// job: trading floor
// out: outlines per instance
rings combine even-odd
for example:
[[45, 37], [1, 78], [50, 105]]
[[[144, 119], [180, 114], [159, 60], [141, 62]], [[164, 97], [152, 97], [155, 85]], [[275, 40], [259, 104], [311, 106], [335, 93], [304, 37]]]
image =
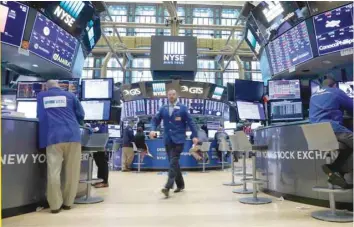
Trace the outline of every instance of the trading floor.
[[[227, 171], [213, 171], [206, 174], [198, 172], [185, 172], [186, 190], [179, 194], [173, 194], [167, 201], [159, 191], [167, 176], [157, 172], [150, 172], [138, 174], [133, 173], [111, 172], [110, 177], [110, 187], [93, 191], [106, 199], [102, 203], [89, 205], [75, 205], [71, 211], [63, 211], [58, 215], [49, 215], [49, 208], [40, 211], [1, 220], [4, 227], [20, 227], [24, 226], [39, 227], [56, 227], [83, 226], [87, 227], [96, 226], [115, 227], [119, 226], [130, 227], [187, 227], [192, 226], [209, 227], [233, 227], [237, 226], [260, 227], [320, 227], [352, 226], [352, 223], [335, 223], [319, 221], [310, 216], [311, 212], [322, 208], [304, 204], [281, 200], [273, 197], [273, 203], [262, 205], [248, 205], [242, 204], [237, 200], [245, 195], [235, 194], [231, 192], [234, 187], [225, 186], [221, 184], [228, 181], [231, 173]], [[269, 196], [262, 193], [262, 196]]]

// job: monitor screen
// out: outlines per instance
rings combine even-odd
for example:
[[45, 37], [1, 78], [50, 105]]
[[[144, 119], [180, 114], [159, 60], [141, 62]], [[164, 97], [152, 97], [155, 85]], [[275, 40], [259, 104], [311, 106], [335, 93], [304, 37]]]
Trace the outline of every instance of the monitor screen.
[[314, 81], [310, 81], [311, 93], [312, 94], [313, 94], [319, 90], [321, 86], [320, 86], [319, 82]]
[[46, 83], [44, 82], [33, 82], [29, 81], [27, 82], [18, 82], [17, 85], [17, 100], [34, 100], [37, 98], [37, 94], [42, 91], [45, 91], [46, 89]]
[[283, 99], [299, 99], [301, 98], [301, 94], [300, 81], [298, 80], [275, 80], [273, 81], [269, 81], [269, 87], [268, 85], [269, 91], [269, 98], [270, 100]]
[[354, 98], [354, 94], [353, 81], [349, 81], [347, 82], [339, 82], [339, 89], [340, 89], [346, 93], [350, 98]]
[[212, 99], [221, 100], [221, 99], [223, 95], [223, 93], [225, 89], [224, 87], [220, 87], [216, 86], [214, 90], [212, 95]]
[[208, 130], [215, 130], [219, 129], [220, 125], [220, 121], [207, 121], [207, 126]]
[[35, 101], [18, 101], [17, 104], [17, 112], [24, 113], [26, 118], [36, 118], [37, 116], [37, 102]]
[[245, 120], [265, 120], [265, 114], [264, 107], [262, 103], [255, 103], [251, 102], [237, 101], [236, 103], [237, 105], [238, 115], [240, 119]]
[[267, 48], [264, 48], [261, 54], [259, 62], [260, 62], [260, 68], [262, 76], [262, 78], [264, 85], [266, 85], [268, 84], [268, 80], [270, 80], [273, 74], [271, 69], [267, 52]]
[[283, 121], [298, 120], [302, 120], [303, 118], [303, 113], [302, 102], [300, 101], [293, 101], [295, 102], [289, 101], [283, 101], [279, 102], [271, 102], [271, 120], [274, 121]]
[[166, 85], [165, 83], [154, 83], [152, 84], [153, 92], [153, 96], [167, 96]]
[[230, 130], [225, 130], [225, 133], [228, 135], [234, 135], [234, 130], [232, 129], [228, 129]]
[[154, 99], [147, 99], [146, 102], [146, 114], [149, 115], [156, 115], [162, 106], [167, 105], [168, 105], [168, 99], [166, 98], [156, 98]]
[[223, 115], [224, 107], [225, 104], [224, 103], [210, 100], [205, 100], [205, 102], [204, 115], [215, 116], [219, 116], [221, 117]]
[[133, 101], [125, 102], [123, 104], [124, 117], [133, 117], [137, 116], [146, 115], [145, 107], [145, 103], [143, 99], [141, 100], [137, 100]]
[[0, 37], [0, 41], [4, 43], [16, 46], [21, 46], [24, 31], [28, 13], [29, 7], [18, 2], [12, 1], [0, 1], [0, 31], [1, 35]]
[[100, 120], [105, 121], [109, 120], [110, 115], [111, 103], [109, 100], [97, 100], [93, 101], [81, 101], [81, 103], [85, 112], [85, 119], [83, 120]]
[[251, 50], [252, 50], [257, 58], [259, 58], [258, 57], [260, 53], [261, 46], [257, 40], [255, 35], [253, 31], [251, 29], [247, 29], [246, 32], [245, 40], [249, 46]]
[[208, 138], [214, 138], [216, 133], [217, 133], [217, 130], [208, 130]]
[[236, 129], [237, 125], [236, 122], [224, 121], [224, 128], [227, 129]]
[[67, 80], [58, 80], [59, 85], [62, 90], [70, 92], [74, 94], [75, 94], [76, 97], [79, 97], [79, 87], [80, 89], [79, 83], [79, 79], [69, 79]]
[[242, 80], [236, 79], [235, 82], [235, 86], [234, 90], [235, 96], [235, 100], [252, 101], [252, 102], [256, 101], [260, 101], [262, 99], [264, 92], [264, 86], [263, 82], [254, 81], [248, 80]]
[[267, 45], [267, 49], [269, 54], [271, 67], [274, 74], [278, 74], [295, 66], [313, 58], [313, 54], [306, 22], [304, 21], [288, 31]]
[[204, 100], [202, 99], [195, 99], [183, 98], [179, 98], [179, 102], [184, 105], [188, 108], [190, 114], [196, 114], [201, 115], [203, 114], [204, 106]]
[[29, 50], [39, 56], [45, 59], [70, 71], [73, 65], [75, 58], [76, 51], [78, 40], [72, 36], [63, 29], [50, 20], [40, 13], [37, 13], [32, 32], [30, 40]]
[[109, 78], [105, 79], [86, 79], [82, 80], [82, 98], [85, 99], [111, 99], [113, 95], [113, 79]]
[[353, 4], [350, 4], [318, 15], [313, 17], [315, 31], [318, 50], [319, 56], [339, 51], [344, 49], [353, 47]]
[[110, 139], [111, 138], [120, 138], [121, 136], [120, 125], [110, 125], [109, 123], [108, 127], [108, 131]]

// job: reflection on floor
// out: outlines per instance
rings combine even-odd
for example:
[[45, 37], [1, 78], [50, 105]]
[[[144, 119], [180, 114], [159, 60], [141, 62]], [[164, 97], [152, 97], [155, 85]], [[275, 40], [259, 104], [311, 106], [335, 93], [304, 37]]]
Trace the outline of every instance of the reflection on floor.
[[319, 226], [323, 227], [352, 226], [352, 223], [341, 224], [331, 223], [316, 220], [309, 216], [311, 212], [322, 208], [286, 201], [281, 201], [273, 197], [273, 203], [265, 205], [252, 206], [239, 203], [238, 199], [245, 196], [232, 193], [232, 189], [237, 187], [223, 186], [221, 183], [230, 181], [230, 172], [212, 171], [208, 173], [188, 172], [184, 175], [186, 183], [186, 191], [179, 194], [172, 194], [171, 198], [166, 201], [160, 193], [160, 188], [165, 183], [166, 175], [155, 172], [141, 173], [142, 174], [114, 172], [110, 172], [110, 187], [93, 191], [106, 199], [103, 203], [88, 205], [75, 205], [71, 211], [63, 211], [57, 215], [50, 214], [48, 209], [37, 212], [1, 220], [4, 227], [11, 227], [29, 226], [36, 227], [60, 227], [77, 226], [92, 227], [96, 226], [113, 227], [187, 227], [191, 226], [196, 227], [232, 227], [238, 226], [257, 227], [310, 227]]

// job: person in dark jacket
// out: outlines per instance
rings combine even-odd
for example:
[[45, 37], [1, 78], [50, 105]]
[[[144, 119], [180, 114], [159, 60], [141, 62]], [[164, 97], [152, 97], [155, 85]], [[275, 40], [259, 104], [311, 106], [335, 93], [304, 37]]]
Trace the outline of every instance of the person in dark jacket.
[[354, 186], [347, 184], [344, 178], [345, 173], [342, 169], [348, 159], [353, 152], [353, 132], [343, 126], [343, 110], [346, 110], [353, 118], [353, 100], [343, 91], [337, 88], [337, 83], [330, 75], [323, 83], [323, 87], [316, 92], [311, 97], [310, 102], [309, 115], [310, 123], [315, 123], [328, 122], [330, 123], [339, 142], [340, 142], [346, 146], [346, 148], [339, 150], [339, 154], [336, 160], [331, 164], [326, 164], [322, 166], [323, 171], [329, 176], [328, 181], [332, 184], [337, 185], [343, 188], [351, 188]]
[[142, 127], [138, 127], [137, 130], [137, 132], [135, 136], [134, 137], [134, 141], [136, 145], [137, 148], [140, 149], [146, 150], [145, 137], [145, 135]]
[[[85, 114], [80, 102], [73, 93], [61, 90], [57, 81], [49, 80], [47, 84], [48, 91], [40, 92], [37, 96], [37, 117], [39, 121], [39, 142], [40, 148], [46, 148], [47, 162], [47, 199], [52, 213], [58, 213], [62, 209], [69, 210], [73, 204], [77, 193], [80, 178], [81, 156], [81, 137], [80, 124], [83, 122]], [[61, 171], [64, 171], [64, 184], [61, 191]]]
[[132, 142], [134, 142], [134, 135], [133, 130], [134, 122], [132, 121], [130, 121], [127, 127], [124, 129], [123, 134], [123, 138], [122, 157], [122, 164], [121, 169], [123, 172], [130, 171], [131, 166], [134, 158], [134, 154]]
[[[219, 160], [222, 161], [222, 155], [223, 155], [222, 151], [219, 151], [219, 144], [221, 143], [222, 139], [228, 140], [227, 139], [229, 138], [228, 134], [224, 131], [224, 129], [220, 124], [220, 126], [217, 132], [215, 133], [214, 140], [216, 140], [217, 143], [216, 150]], [[229, 156], [229, 152], [227, 152], [225, 156], [225, 160], [227, 160]]]

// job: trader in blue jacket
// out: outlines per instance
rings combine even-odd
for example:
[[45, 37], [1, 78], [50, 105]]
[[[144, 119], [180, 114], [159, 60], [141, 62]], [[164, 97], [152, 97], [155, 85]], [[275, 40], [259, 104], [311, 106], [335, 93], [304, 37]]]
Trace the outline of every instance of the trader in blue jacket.
[[[81, 156], [81, 138], [80, 123], [83, 122], [85, 113], [78, 99], [72, 93], [61, 90], [57, 81], [49, 80], [47, 84], [48, 91], [40, 92], [37, 96], [37, 116], [39, 120], [39, 140], [40, 148], [46, 148], [47, 160], [47, 199], [52, 213], [57, 213], [62, 209], [69, 210], [73, 203], [77, 193], [80, 176]], [[65, 181], [61, 191], [61, 172], [63, 166]]]
[[323, 87], [313, 94], [310, 100], [309, 118], [311, 123], [316, 123], [327, 122], [331, 123], [332, 127], [339, 142], [345, 145], [346, 149], [340, 149], [337, 159], [331, 164], [322, 165], [323, 170], [329, 177], [328, 181], [332, 184], [337, 185], [343, 188], [349, 188], [353, 186], [346, 183], [344, 176], [345, 172], [343, 168], [346, 162], [353, 152], [353, 132], [343, 126], [343, 110], [346, 110], [353, 118], [353, 100], [341, 90], [337, 88], [337, 83], [330, 75], [323, 83]]
[[162, 119], [164, 123], [164, 141], [166, 150], [169, 160], [170, 164], [167, 182], [165, 186], [162, 190], [162, 192], [166, 197], [169, 197], [169, 191], [173, 186], [176, 181], [177, 189], [173, 192], [177, 193], [182, 191], [185, 186], [179, 163], [180, 155], [183, 150], [186, 136], [186, 126], [188, 125], [192, 133], [193, 142], [196, 146], [198, 142], [196, 126], [191, 117], [186, 106], [182, 105], [177, 102], [177, 92], [174, 90], [169, 90], [167, 95], [168, 95], [169, 104], [164, 106], [160, 109], [158, 113], [152, 120], [152, 130], [150, 133], [150, 138], [153, 139], [156, 133], [155, 131], [157, 126], [161, 123]]

